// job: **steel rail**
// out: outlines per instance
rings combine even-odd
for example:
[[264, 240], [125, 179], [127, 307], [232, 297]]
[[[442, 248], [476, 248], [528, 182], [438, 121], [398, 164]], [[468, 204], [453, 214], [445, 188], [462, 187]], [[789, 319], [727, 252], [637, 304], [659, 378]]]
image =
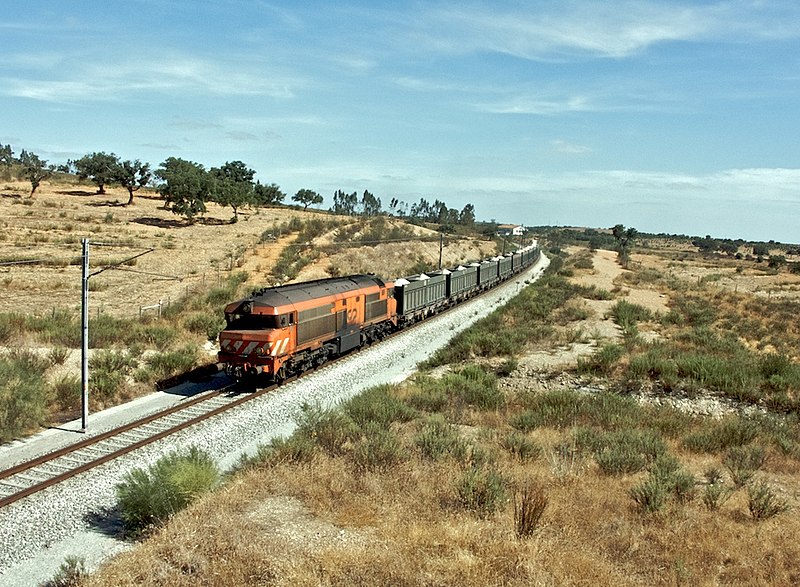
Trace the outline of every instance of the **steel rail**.
[[[0, 508], [20, 500], [28, 496], [58, 484], [65, 480], [185, 429], [206, 419], [210, 418], [258, 397], [276, 387], [270, 386], [245, 395], [229, 403], [217, 407], [163, 430], [108, 453], [35, 484], [0, 499]], [[124, 425], [15, 466], [0, 473], [0, 479], [4, 479], [66, 456], [82, 448], [88, 447], [169, 415], [177, 413], [189, 407], [217, 397], [230, 387], [230, 386], [209, 394], [203, 394], [188, 401], [139, 419]]]

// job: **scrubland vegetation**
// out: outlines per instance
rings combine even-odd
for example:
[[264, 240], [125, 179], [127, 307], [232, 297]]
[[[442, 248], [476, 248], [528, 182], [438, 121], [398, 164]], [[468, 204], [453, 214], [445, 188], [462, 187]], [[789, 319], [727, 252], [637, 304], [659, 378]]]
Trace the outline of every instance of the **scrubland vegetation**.
[[[795, 515], [800, 467], [800, 424], [796, 416], [797, 358], [788, 354], [797, 335], [785, 327], [764, 350], [751, 338], [729, 334], [735, 304], [727, 293], [671, 288], [670, 309], [660, 315], [624, 299], [623, 290], [605, 291], [574, 285], [568, 277], [591, 268], [578, 256], [565, 262], [556, 256], [551, 273], [455, 339], [406, 384], [376, 387], [330, 411], [308, 405], [293, 436], [276, 440], [242, 463], [223, 486], [174, 517], [147, 540], [86, 581], [87, 585], [159, 584], [272, 585], [316, 585], [320, 584], [461, 585], [599, 584], [606, 585], [792, 585], [799, 581], [800, 523]], [[580, 299], [607, 300], [622, 335], [618, 342], [598, 341], [595, 353], [580, 360], [574, 375], [595, 391], [570, 388], [533, 389], [514, 375], [523, 354], [593, 338], [579, 326], [588, 314]], [[734, 399], [743, 410], [712, 419], [639, 399], [642, 392], [680, 398], [719, 397]], [[760, 323], [774, 319], [768, 309], [751, 317]], [[625, 279], [642, 279], [633, 265]], [[660, 338], [644, 337], [655, 330]]]

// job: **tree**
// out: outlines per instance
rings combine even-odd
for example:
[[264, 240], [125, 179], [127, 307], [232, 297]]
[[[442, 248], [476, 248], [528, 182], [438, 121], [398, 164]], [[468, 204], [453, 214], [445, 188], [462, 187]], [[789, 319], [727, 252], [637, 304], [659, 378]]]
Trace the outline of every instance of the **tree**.
[[381, 200], [367, 190], [365, 190], [362, 197], [361, 203], [363, 216], [370, 217], [381, 215], [381, 209], [382, 207]]
[[334, 195], [334, 204], [331, 210], [334, 214], [350, 215], [354, 215], [358, 200], [357, 193], [355, 192], [348, 194], [341, 190], [337, 190]]
[[259, 182], [256, 182], [254, 189], [254, 205], [259, 206], [270, 206], [280, 204], [284, 200], [286, 195], [277, 184], [263, 185]]
[[133, 161], [126, 160], [122, 162], [117, 166], [116, 173], [113, 180], [127, 189], [129, 193], [129, 199], [125, 205], [132, 205], [134, 198], [134, 192], [137, 191], [148, 184], [152, 176], [152, 172], [148, 163], [143, 163], [137, 159]]
[[79, 179], [88, 179], [98, 186], [98, 194], [105, 194], [105, 185], [113, 183], [117, 175], [120, 164], [119, 158], [114, 153], [94, 152], [75, 161], [74, 163]]
[[156, 172], [156, 176], [164, 182], [159, 187], [159, 191], [166, 201], [167, 206], [173, 213], [183, 215], [192, 223], [195, 215], [206, 211], [205, 201], [209, 198], [211, 183], [211, 179], [208, 173], [201, 164], [178, 158], [171, 157], [164, 161]]
[[464, 206], [464, 207], [459, 214], [458, 223], [462, 225], [469, 226], [474, 225], [475, 219], [475, 209], [473, 204], [469, 203]]
[[0, 166], [9, 167], [17, 161], [14, 158], [12, 148], [10, 144], [6, 145], [0, 144]]
[[30, 181], [32, 188], [30, 194], [31, 198], [42, 181], [50, 177], [55, 169], [53, 165], [48, 165], [46, 160], [40, 159], [36, 154], [23, 150], [20, 155], [20, 162], [22, 166], [22, 172], [24, 177]]
[[320, 205], [323, 201], [323, 197], [319, 194], [312, 190], [306, 189], [300, 189], [292, 198], [292, 200], [304, 205], [304, 212], [308, 207], [310, 205]]
[[617, 243], [618, 258], [623, 267], [627, 267], [630, 255], [630, 250], [635, 239], [638, 235], [638, 231], [634, 228], [625, 229], [624, 225], [619, 224], [612, 227], [612, 233]]
[[223, 206], [231, 206], [234, 213], [233, 223], [238, 222], [238, 209], [244, 206], [252, 204], [254, 200], [254, 192], [253, 179], [255, 172], [240, 161], [227, 162], [219, 168], [211, 168], [210, 173], [212, 181], [211, 191], [213, 200]]

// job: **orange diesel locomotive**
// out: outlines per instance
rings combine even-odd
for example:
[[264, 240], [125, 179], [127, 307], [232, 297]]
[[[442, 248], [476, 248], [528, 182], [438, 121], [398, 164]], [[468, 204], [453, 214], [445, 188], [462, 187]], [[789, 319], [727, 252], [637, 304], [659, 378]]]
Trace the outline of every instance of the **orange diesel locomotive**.
[[397, 327], [397, 318], [393, 283], [384, 281], [372, 275], [354, 275], [262, 289], [246, 299], [229, 304], [225, 309], [226, 327], [220, 334], [219, 360], [226, 365], [226, 371], [236, 378], [263, 373], [278, 381], [324, 363], [329, 359], [364, 344], [381, 340]]

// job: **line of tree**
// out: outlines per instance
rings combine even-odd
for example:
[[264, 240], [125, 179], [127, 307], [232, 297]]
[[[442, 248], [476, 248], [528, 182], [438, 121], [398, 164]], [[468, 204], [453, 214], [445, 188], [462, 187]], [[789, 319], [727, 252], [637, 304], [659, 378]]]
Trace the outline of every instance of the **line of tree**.
[[[164, 198], [168, 209], [192, 222], [196, 216], [206, 212], [206, 202], [212, 202], [232, 208], [234, 222], [238, 221], [239, 211], [247, 207], [273, 206], [282, 204], [286, 196], [277, 184], [263, 184], [259, 181], [254, 181], [255, 171], [241, 161], [230, 161], [219, 167], [205, 168], [202, 164], [176, 157], [169, 157], [154, 170], [145, 162], [138, 160], [123, 160], [114, 153], [94, 152], [60, 166], [50, 164], [33, 153], [22, 151], [19, 157], [15, 157], [11, 145], [0, 145], [0, 169], [17, 167], [19, 176], [31, 182], [31, 197], [43, 181], [56, 173], [72, 174], [97, 186], [97, 194], [105, 194], [107, 185], [118, 185], [125, 188], [129, 195], [126, 205], [133, 205], [135, 192], [145, 187], [155, 187]], [[411, 221], [438, 223], [444, 227], [458, 225], [472, 226], [475, 222], [475, 208], [469, 203], [460, 211], [437, 199], [432, 204], [424, 198], [411, 205], [396, 198], [391, 199], [388, 209], [384, 210], [381, 199], [366, 189], [360, 197], [356, 191], [349, 193], [341, 189], [334, 192], [331, 212], [342, 215], [372, 217], [387, 215], [407, 218]], [[306, 210], [311, 206], [320, 206], [324, 200], [323, 195], [303, 187], [291, 199]]]

